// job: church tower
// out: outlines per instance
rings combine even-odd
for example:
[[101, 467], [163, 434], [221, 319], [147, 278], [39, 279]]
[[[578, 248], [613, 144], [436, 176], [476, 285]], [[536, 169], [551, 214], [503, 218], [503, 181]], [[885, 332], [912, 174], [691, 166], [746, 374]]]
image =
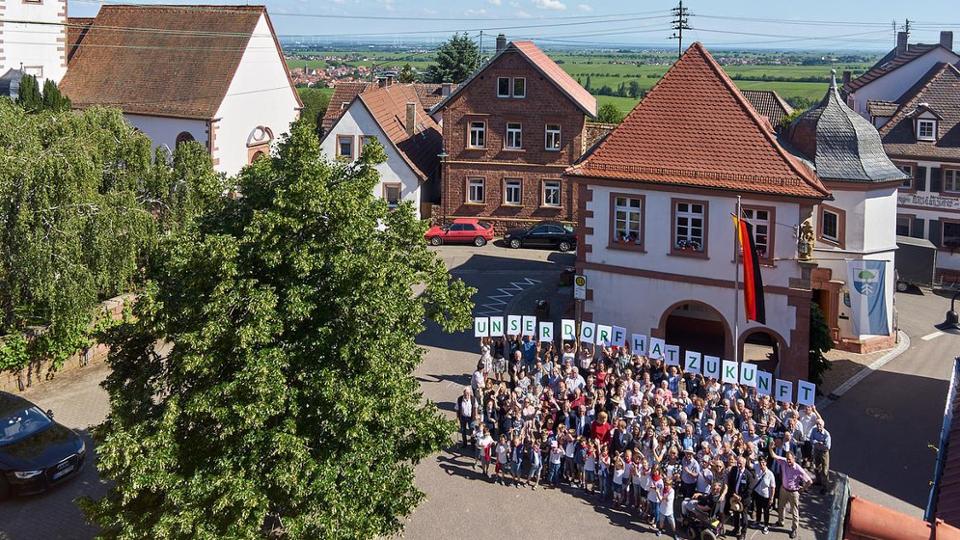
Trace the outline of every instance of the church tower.
[[67, 7], [66, 0], [0, 0], [0, 76], [11, 76], [10, 70], [20, 71], [24, 74], [35, 75], [41, 87], [48, 78], [58, 83], [66, 72], [67, 64]]

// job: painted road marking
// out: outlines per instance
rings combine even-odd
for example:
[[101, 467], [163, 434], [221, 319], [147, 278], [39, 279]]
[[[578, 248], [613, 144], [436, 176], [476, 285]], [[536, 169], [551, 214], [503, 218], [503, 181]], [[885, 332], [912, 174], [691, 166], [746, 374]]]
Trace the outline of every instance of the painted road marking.
[[541, 283], [540, 281], [530, 278], [524, 278], [521, 280], [515, 281], [510, 283], [510, 287], [497, 288], [497, 291], [501, 294], [491, 295], [486, 298], [487, 303], [482, 304], [478, 304], [477, 308], [483, 308], [483, 311], [476, 312], [476, 316], [495, 316], [503, 314], [504, 306], [509, 304], [509, 299], [513, 297], [518, 293], [534, 285]]
[[945, 334], [941, 331], [937, 331], [922, 337], [921, 339], [925, 341], [929, 341], [937, 338]]

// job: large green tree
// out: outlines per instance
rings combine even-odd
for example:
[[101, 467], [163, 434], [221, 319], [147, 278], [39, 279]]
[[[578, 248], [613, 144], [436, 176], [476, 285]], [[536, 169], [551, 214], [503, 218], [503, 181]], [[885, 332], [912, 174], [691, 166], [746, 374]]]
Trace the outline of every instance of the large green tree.
[[301, 87], [297, 89], [304, 106], [301, 112], [300, 116], [314, 131], [318, 136], [322, 136], [320, 129], [323, 117], [328, 106], [332, 90], [325, 88], [319, 88]]
[[[353, 164], [325, 161], [310, 127], [299, 121], [274, 157], [257, 161], [238, 176], [241, 197], [227, 201], [198, 220], [196, 227], [165, 239], [151, 269], [151, 281], [135, 307], [136, 319], [109, 331], [111, 374], [104, 383], [111, 397], [111, 413], [98, 435], [99, 469], [112, 488], [105, 498], [82, 503], [90, 518], [101, 525], [107, 538], [372, 538], [396, 533], [423, 494], [414, 487], [413, 464], [448, 443], [452, 426], [420, 392], [412, 373], [424, 354], [414, 341], [429, 316], [447, 330], [469, 327], [472, 290], [450, 276], [441, 260], [424, 246], [424, 226], [408, 203], [391, 212], [373, 192], [379, 176], [374, 167], [386, 158], [379, 143], [364, 144], [362, 159]], [[169, 352], [157, 353], [156, 343], [168, 343]], [[413, 294], [418, 285], [426, 286], [422, 295]]]
[[603, 123], [619, 124], [623, 120], [624, 115], [616, 105], [609, 103], [605, 103], [599, 108], [596, 120]]
[[425, 77], [427, 81], [435, 83], [451, 82], [460, 83], [470, 76], [478, 66], [479, 60], [479, 50], [476, 44], [467, 34], [454, 34], [450, 39], [442, 44], [437, 51], [435, 63], [428, 67]]
[[24, 74], [20, 81], [16, 103], [28, 112], [35, 112], [41, 110], [43, 106], [42, 96], [37, 79], [33, 75]]
[[[182, 149], [172, 163], [165, 158], [154, 164], [148, 139], [131, 128], [118, 110], [92, 109], [81, 112], [30, 112], [8, 101], [0, 101], [0, 324], [0, 369], [20, 372], [31, 360], [50, 359], [55, 367], [86, 344], [96, 314], [93, 308], [100, 300], [136, 289], [142, 282], [142, 266], [161, 233], [172, 228], [194, 204], [198, 183], [211, 193], [222, 189], [211, 167], [209, 156], [197, 145]], [[25, 339], [28, 329], [36, 339]], [[155, 216], [171, 216], [159, 222]]]
[[47, 79], [44, 83], [43, 87], [42, 106], [44, 110], [59, 112], [71, 109], [71, 102], [66, 96], [61, 93], [56, 83], [51, 79]]

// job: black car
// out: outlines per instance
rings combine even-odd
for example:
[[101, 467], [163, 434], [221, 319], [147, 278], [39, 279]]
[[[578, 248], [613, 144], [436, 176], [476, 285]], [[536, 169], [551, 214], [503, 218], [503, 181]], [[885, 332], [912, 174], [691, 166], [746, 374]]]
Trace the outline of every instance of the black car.
[[9, 393], [0, 392], [0, 500], [12, 494], [26, 495], [42, 492], [76, 475], [81, 469], [84, 463], [86, 452], [84, 441], [76, 432], [54, 421], [50, 410], [46, 413], [29, 401]]
[[548, 247], [566, 252], [576, 247], [576, 236], [571, 226], [554, 221], [544, 221], [525, 229], [512, 229], [503, 237], [508, 246], [512, 248], [531, 247]]

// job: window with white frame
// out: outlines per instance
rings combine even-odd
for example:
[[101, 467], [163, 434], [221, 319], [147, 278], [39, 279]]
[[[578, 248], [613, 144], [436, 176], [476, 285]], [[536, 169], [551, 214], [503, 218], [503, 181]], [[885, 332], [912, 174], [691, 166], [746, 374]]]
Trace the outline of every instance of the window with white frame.
[[353, 159], [353, 148], [354, 140], [353, 136], [346, 135], [337, 137], [337, 157], [340, 159]]
[[771, 228], [771, 220], [770, 211], [766, 209], [752, 208], [742, 208], [743, 219], [751, 225], [755, 245], [757, 253], [760, 258], [766, 258], [770, 256]]
[[505, 179], [504, 184], [504, 205], [520, 205], [522, 202], [522, 179]]
[[469, 137], [468, 146], [474, 148], [485, 148], [485, 132], [486, 124], [482, 121], [472, 121], [469, 125]]
[[545, 180], [542, 185], [543, 193], [543, 206], [557, 207], [561, 206], [561, 183], [557, 180]]
[[517, 98], [524, 98], [526, 94], [525, 79], [526, 78], [518, 77], [513, 79], [513, 88], [512, 97]]
[[936, 121], [927, 119], [917, 119], [917, 138], [920, 140], [930, 141], [935, 140], [936, 126]]
[[960, 193], [960, 170], [952, 169], [943, 169], [943, 191], [951, 193]]
[[467, 203], [483, 204], [485, 200], [485, 182], [483, 178], [468, 178]]
[[507, 123], [506, 127], [505, 148], [512, 149], [522, 149], [522, 127], [520, 123]]
[[914, 166], [911, 164], [897, 164], [897, 167], [909, 177], [904, 179], [900, 187], [909, 189], [913, 187]]
[[561, 126], [558, 124], [546, 124], [545, 129], [545, 150], [558, 151], [561, 149]]
[[674, 228], [674, 247], [678, 250], [682, 251], [703, 252], [705, 245], [705, 204], [694, 202], [678, 202], [675, 205]]
[[641, 198], [621, 196], [614, 197], [614, 214], [613, 241], [617, 243], [635, 244], [637, 245], [641, 244], [642, 238], [643, 202]]
[[840, 218], [838, 214], [832, 211], [823, 208], [822, 214], [821, 235], [824, 239], [835, 242], [839, 242], [839, 228]]
[[510, 97], [511, 85], [511, 79], [508, 77], [498, 77], [497, 82], [497, 97]]

